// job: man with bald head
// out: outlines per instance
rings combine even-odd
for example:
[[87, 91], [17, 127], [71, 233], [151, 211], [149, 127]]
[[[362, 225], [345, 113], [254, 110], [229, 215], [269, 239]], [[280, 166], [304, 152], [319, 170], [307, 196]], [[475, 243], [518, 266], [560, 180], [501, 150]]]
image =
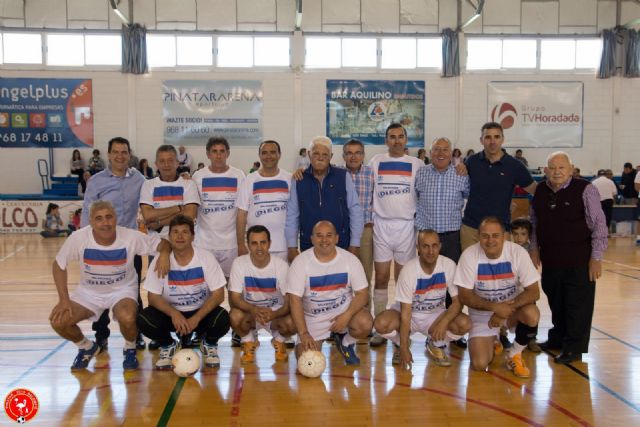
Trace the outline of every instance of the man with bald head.
[[547, 342], [540, 345], [545, 350], [562, 350], [555, 358], [556, 363], [568, 363], [582, 359], [582, 353], [588, 352], [588, 348], [595, 295], [595, 282], [602, 274], [601, 260], [607, 247], [607, 228], [598, 190], [591, 184], [580, 178], [573, 178], [573, 166], [567, 153], [559, 151], [549, 155], [545, 169], [546, 181], [537, 186], [531, 208], [531, 218], [533, 225], [531, 240], [531, 255], [536, 265], [542, 264], [542, 288], [547, 296], [552, 314], [553, 327], [549, 330]]
[[325, 220], [317, 222], [313, 228], [311, 239], [313, 246], [294, 259], [288, 272], [286, 289], [290, 297], [291, 316], [298, 332], [299, 339], [296, 349], [296, 356], [307, 350], [321, 350], [322, 340], [332, 337], [339, 351], [348, 365], [357, 365], [361, 362], [355, 351], [356, 340], [366, 338], [371, 331], [373, 323], [372, 315], [365, 307], [369, 299], [368, 285], [363, 267], [358, 258], [349, 252], [337, 246], [339, 235], [331, 222]]

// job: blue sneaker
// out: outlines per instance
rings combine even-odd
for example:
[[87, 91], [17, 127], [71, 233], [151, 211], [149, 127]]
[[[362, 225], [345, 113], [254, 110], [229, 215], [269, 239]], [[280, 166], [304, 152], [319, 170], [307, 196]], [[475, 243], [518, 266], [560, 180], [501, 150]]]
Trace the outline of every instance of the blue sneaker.
[[355, 344], [345, 346], [342, 341], [345, 334], [334, 333], [333, 336], [334, 341], [338, 350], [343, 357], [347, 365], [360, 365], [360, 360], [357, 356], [355, 350]]
[[87, 350], [79, 349], [78, 353], [71, 367], [71, 370], [77, 370], [86, 369], [91, 359], [100, 352], [100, 348], [97, 343], [93, 342], [93, 344], [91, 348]]
[[124, 358], [123, 362], [123, 366], [124, 370], [134, 370], [138, 369], [139, 364], [136, 355], [136, 349], [134, 348], [132, 349], [127, 349], [123, 350]]

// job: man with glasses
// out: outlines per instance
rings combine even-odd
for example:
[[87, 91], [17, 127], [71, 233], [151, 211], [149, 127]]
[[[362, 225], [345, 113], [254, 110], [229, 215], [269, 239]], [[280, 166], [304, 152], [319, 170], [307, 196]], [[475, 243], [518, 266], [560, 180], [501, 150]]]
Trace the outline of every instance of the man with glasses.
[[549, 155], [545, 169], [546, 181], [540, 184], [536, 190], [532, 203], [531, 214], [533, 229], [531, 236], [531, 256], [536, 266], [542, 265], [542, 288], [547, 296], [552, 315], [552, 327], [548, 333], [548, 341], [539, 345], [545, 350], [562, 350], [555, 358], [556, 363], [569, 363], [580, 359], [588, 350], [595, 295], [595, 282], [602, 274], [601, 260], [608, 244], [605, 217], [601, 207], [599, 193], [595, 186], [580, 178], [572, 178], [573, 166], [567, 153], [559, 151]]

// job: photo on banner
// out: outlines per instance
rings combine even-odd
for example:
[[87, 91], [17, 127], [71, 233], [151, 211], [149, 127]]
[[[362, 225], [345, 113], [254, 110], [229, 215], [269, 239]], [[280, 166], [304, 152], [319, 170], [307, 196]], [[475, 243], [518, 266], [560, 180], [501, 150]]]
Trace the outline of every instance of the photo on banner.
[[357, 139], [368, 145], [384, 145], [386, 128], [392, 123], [401, 123], [407, 132], [408, 147], [423, 147], [425, 131], [425, 81], [330, 80], [326, 81], [326, 132], [328, 137], [332, 139], [334, 144], [342, 145], [352, 138]]
[[162, 84], [164, 143], [175, 145], [188, 145], [205, 146], [208, 139], [215, 136], [226, 138], [231, 146], [256, 146], [262, 141], [262, 121], [263, 93], [261, 81], [243, 80], [210, 81], [204, 80], [165, 80]]
[[0, 78], [0, 147], [39, 148], [82, 148], [93, 147], [94, 142], [92, 88], [92, 79], [53, 79], [31, 78]]
[[503, 127], [505, 135], [505, 147], [526, 148], [576, 148], [582, 146], [583, 136], [584, 84], [580, 82], [499, 82], [488, 82], [488, 120], [500, 123]]

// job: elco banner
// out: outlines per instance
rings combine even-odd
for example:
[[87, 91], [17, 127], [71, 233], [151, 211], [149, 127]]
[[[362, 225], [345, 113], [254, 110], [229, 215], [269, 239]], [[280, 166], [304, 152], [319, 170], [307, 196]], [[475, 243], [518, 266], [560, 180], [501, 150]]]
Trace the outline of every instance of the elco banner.
[[505, 133], [505, 146], [512, 147], [555, 147], [562, 148], [582, 146], [583, 128], [583, 82], [488, 82], [488, 119], [499, 123], [503, 126]]

